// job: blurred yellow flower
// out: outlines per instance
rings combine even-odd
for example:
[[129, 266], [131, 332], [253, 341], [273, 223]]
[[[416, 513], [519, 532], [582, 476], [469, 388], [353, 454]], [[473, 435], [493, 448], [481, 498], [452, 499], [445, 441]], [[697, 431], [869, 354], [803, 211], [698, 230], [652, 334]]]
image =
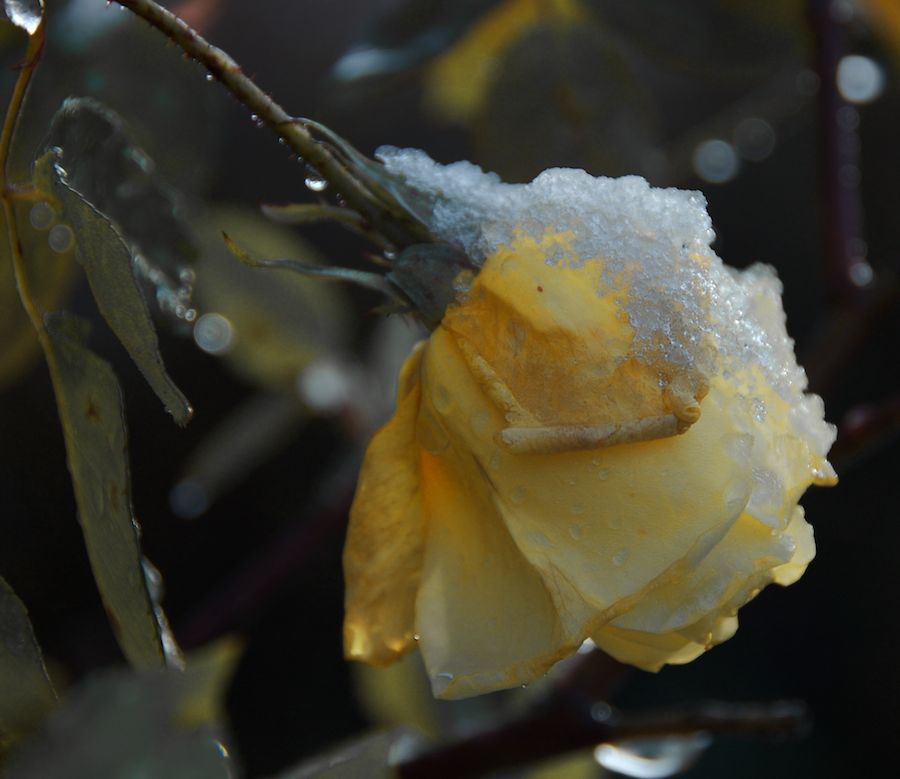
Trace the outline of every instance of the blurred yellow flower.
[[[651, 190], [641, 179], [601, 180], [578, 171], [550, 171], [530, 185], [509, 186], [466, 168], [469, 198], [454, 219], [436, 216], [435, 228], [485, 260], [473, 283], [403, 366], [395, 417], [373, 437], [363, 464], [345, 551], [346, 599], [345, 647], [348, 657], [383, 666], [419, 644], [436, 696], [463, 697], [533, 681], [589, 638], [614, 657], [648, 670], [688, 661], [735, 633], [737, 609], [769, 583], [790, 584], [802, 574], [814, 553], [812, 533], [797, 502], [808, 484], [833, 484], [835, 476], [825, 457], [834, 434], [822, 419], [821, 400], [808, 394], [785, 331], [778, 282], [767, 267], [731, 272], [708, 248], [705, 210], [697, 195]], [[464, 202], [443, 170], [418, 156], [404, 170], [420, 187], [430, 175], [450, 204]], [[477, 213], [479, 185], [486, 204], [517, 201], [495, 222]], [[689, 241], [684, 230], [699, 230], [701, 237]], [[514, 226], [496, 233], [504, 218]]]

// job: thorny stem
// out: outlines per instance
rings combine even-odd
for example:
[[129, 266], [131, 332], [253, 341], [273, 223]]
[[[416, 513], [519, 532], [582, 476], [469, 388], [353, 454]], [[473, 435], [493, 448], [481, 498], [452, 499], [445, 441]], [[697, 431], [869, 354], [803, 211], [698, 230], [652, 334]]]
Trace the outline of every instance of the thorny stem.
[[291, 116], [285, 110], [243, 73], [240, 67], [227, 53], [211, 44], [182, 20], [152, 0], [115, 0], [159, 30], [191, 57], [199, 62], [245, 106], [280, 137], [288, 146], [327, 180], [348, 205], [363, 214], [375, 229], [401, 247], [411, 242], [409, 225], [372, 196], [331, 151], [329, 146], [315, 139], [309, 130], [305, 120]]
[[551, 695], [545, 702], [511, 722], [421, 754], [396, 766], [397, 775], [402, 779], [444, 779], [481, 776], [501, 768], [510, 768], [601, 744], [633, 739], [706, 732], [714, 735], [761, 736], [790, 736], [802, 733], [807, 726], [808, 714], [805, 704], [795, 701], [752, 703], [704, 702], [690, 706], [625, 713], [570, 690], [568, 695]]

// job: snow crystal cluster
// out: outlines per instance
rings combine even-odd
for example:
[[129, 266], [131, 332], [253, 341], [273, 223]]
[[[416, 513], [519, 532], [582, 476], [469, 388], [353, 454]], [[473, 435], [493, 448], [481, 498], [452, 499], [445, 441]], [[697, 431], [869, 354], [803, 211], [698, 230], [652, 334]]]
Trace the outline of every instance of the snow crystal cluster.
[[435, 197], [427, 225], [437, 237], [460, 248], [478, 265], [498, 249], [522, 235], [541, 242], [548, 236], [567, 234], [567, 239], [548, 252], [547, 263], [577, 265], [596, 260], [603, 261], [602, 290], [628, 289], [624, 306], [635, 331], [634, 350], [640, 355], [698, 369], [708, 375], [749, 374], [757, 366], [765, 379], [794, 409], [794, 425], [826, 451], [834, 436], [832, 428], [824, 424], [821, 399], [805, 394], [806, 375], [796, 362], [781, 303], [781, 285], [771, 267], [756, 265], [743, 272], [725, 266], [709, 246], [715, 237], [702, 193], [652, 187], [638, 175], [620, 178], [594, 177], [582, 170], [549, 168], [528, 184], [506, 184], [496, 175], [464, 161], [443, 166], [420, 150], [383, 147], [376, 153], [390, 171], [400, 175], [412, 186]]

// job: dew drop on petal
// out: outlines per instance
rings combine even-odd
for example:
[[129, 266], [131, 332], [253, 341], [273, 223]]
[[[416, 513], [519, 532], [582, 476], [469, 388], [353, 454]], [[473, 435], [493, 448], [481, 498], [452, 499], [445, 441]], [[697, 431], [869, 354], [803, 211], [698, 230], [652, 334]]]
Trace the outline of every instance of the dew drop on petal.
[[623, 547], [615, 553], [612, 559], [613, 565], [618, 566], [622, 566], [628, 559], [630, 555], [630, 551], [626, 548]]
[[572, 524], [569, 528], [569, 534], [573, 540], [578, 540], [582, 538], [583, 534], [583, 526], [576, 524]]
[[510, 494], [510, 498], [513, 503], [518, 505], [522, 504], [525, 500], [527, 496], [527, 489], [523, 486], [519, 485], [514, 488]]
[[65, 224], [56, 224], [50, 230], [47, 237], [48, 243], [51, 249], [56, 253], [63, 254], [69, 251], [74, 246], [74, 234], [71, 228]]

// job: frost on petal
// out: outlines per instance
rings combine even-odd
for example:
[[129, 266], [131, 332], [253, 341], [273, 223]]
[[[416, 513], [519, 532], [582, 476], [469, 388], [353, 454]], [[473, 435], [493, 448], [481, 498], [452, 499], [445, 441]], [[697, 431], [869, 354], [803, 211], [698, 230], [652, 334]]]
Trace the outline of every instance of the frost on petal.
[[391, 662], [414, 646], [415, 601], [420, 581], [425, 534], [415, 436], [415, 422], [421, 394], [419, 376], [422, 350], [420, 345], [407, 360], [401, 372], [397, 408], [394, 416], [374, 437], [367, 451], [350, 515], [350, 521], [343, 559], [346, 587], [345, 603], [344, 644], [347, 657], [381, 665]]

